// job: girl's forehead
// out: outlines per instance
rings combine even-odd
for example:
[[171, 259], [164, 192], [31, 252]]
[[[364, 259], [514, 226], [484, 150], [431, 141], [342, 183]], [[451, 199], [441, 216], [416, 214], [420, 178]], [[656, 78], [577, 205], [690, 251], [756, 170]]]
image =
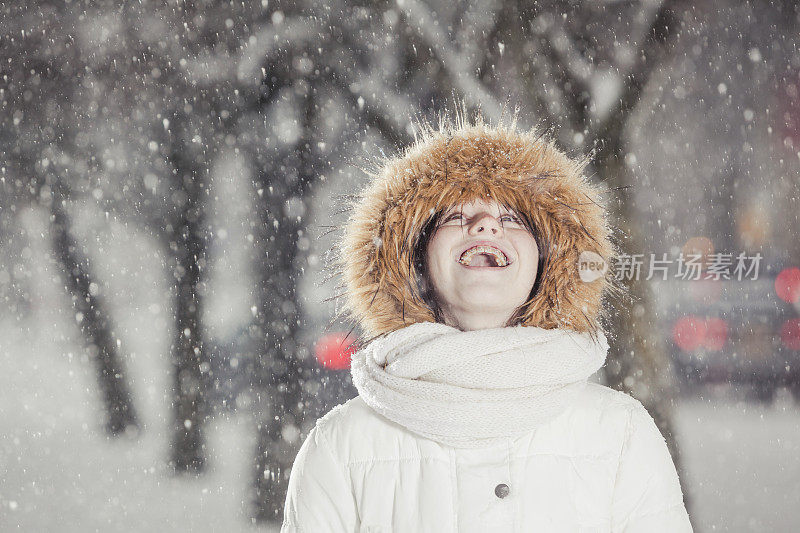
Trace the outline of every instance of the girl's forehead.
[[448, 213], [455, 211], [467, 211], [481, 209], [488, 209], [492, 211], [514, 211], [514, 209], [510, 207], [491, 199], [475, 199], [475, 200], [464, 202], [459, 202], [453, 205], [444, 211]]

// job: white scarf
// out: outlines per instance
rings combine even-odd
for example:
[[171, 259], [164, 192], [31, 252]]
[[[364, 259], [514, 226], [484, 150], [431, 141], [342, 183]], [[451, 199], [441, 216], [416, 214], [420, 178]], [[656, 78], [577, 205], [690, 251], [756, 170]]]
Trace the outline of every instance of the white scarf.
[[604, 365], [608, 348], [606, 336], [599, 331], [595, 343], [588, 333], [579, 333], [568, 330], [518, 326], [469, 331], [462, 331], [442, 323], [418, 323], [377, 338], [352, 356], [351, 372], [354, 384], [363, 400], [380, 414], [419, 435], [453, 447], [470, 448], [494, 445], [506, 437], [520, 436], [552, 419], [566, 408], [576, 393], [586, 386], [588, 377]]

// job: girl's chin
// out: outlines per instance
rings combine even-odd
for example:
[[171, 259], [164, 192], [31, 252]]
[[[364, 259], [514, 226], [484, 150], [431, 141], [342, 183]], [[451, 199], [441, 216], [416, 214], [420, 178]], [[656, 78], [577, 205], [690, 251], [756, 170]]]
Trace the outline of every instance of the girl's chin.
[[467, 293], [463, 293], [459, 295], [461, 305], [457, 306], [462, 309], [477, 313], [501, 313], [507, 311], [511, 312], [519, 306], [525, 300], [521, 300], [519, 304], [515, 305], [511, 305], [511, 300], [507, 286], [501, 289], [487, 288], [482, 291], [478, 288], [474, 288]]

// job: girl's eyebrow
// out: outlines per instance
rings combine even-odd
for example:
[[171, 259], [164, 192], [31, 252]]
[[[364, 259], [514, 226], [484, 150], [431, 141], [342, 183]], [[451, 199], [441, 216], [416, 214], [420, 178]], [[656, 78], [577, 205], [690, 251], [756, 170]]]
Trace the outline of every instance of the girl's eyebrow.
[[[448, 216], [455, 213], [464, 214], [463, 206], [454, 206], [444, 211], [443, 216]], [[516, 216], [519, 216], [515, 209], [504, 206], [500, 206], [499, 213], [500, 216], [506, 214], [512, 214]]]

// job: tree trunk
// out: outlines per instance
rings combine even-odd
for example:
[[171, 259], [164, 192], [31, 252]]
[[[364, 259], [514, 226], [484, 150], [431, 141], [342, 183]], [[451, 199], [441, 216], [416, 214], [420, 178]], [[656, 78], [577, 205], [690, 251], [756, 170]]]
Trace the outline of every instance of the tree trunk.
[[138, 430], [137, 416], [134, 409], [123, 363], [119, 355], [113, 334], [110, 330], [108, 311], [100, 299], [90, 288], [92, 283], [86, 260], [81, 255], [79, 246], [70, 233], [71, 222], [64, 204], [67, 196], [65, 187], [60, 176], [54, 176], [52, 181], [53, 189], [53, 198], [50, 208], [53, 219], [52, 226], [52, 243], [56, 259], [60, 262], [67, 288], [71, 294], [74, 307], [81, 331], [88, 342], [87, 351], [98, 373], [100, 388], [106, 413], [105, 429], [108, 434], [115, 436], [131, 430]]
[[298, 81], [304, 91], [302, 124], [303, 134], [285, 160], [255, 165], [258, 169], [257, 186], [262, 192], [263, 203], [258, 210], [260, 217], [259, 227], [266, 250], [265, 266], [257, 270], [260, 274], [261, 303], [256, 313], [259, 335], [265, 345], [256, 366], [253, 387], [256, 397], [256, 414], [258, 422], [258, 440], [255, 462], [255, 517], [257, 521], [281, 523], [291, 467], [302, 442], [301, 434], [307, 408], [303, 400], [304, 366], [298, 357], [297, 343], [301, 330], [302, 309], [296, 290], [304, 269], [298, 263], [298, 240], [303, 228], [303, 216], [307, 210], [307, 194], [316, 177], [314, 165], [312, 123], [315, 103], [311, 81]]
[[[170, 462], [176, 472], [202, 471], [206, 467], [204, 426], [208, 413], [206, 391], [208, 386], [210, 366], [204, 346], [205, 331], [202, 325], [202, 296], [199, 289], [206, 260], [206, 247], [203, 235], [204, 209], [202, 196], [205, 190], [203, 170], [180, 138], [188, 134], [179, 135], [171, 157], [182, 195], [174, 195], [180, 203], [176, 224], [167, 226], [173, 274], [176, 280], [175, 293], [175, 320], [174, 341], [171, 346], [171, 355], [173, 368], [173, 430]], [[178, 132], [183, 125], [178, 120], [173, 122]]]
[[304, 414], [301, 403], [301, 369], [296, 353], [296, 343], [300, 330], [300, 309], [296, 293], [297, 275], [296, 257], [298, 224], [283, 214], [287, 196], [285, 186], [281, 183], [282, 175], [271, 181], [266, 170], [259, 172], [259, 188], [264, 190], [264, 202], [259, 210], [262, 216], [261, 224], [267, 249], [264, 266], [259, 269], [262, 294], [256, 316], [256, 333], [264, 345], [256, 362], [253, 389], [255, 395], [254, 410], [258, 425], [258, 441], [255, 462], [255, 488], [256, 520], [261, 521], [281, 521], [290, 468], [299, 447], [298, 439], [284, 439], [284, 428], [288, 428], [292, 438], [299, 435]]
[[[664, 342], [654, 327], [655, 322], [653, 297], [643, 273], [624, 283], [628, 288], [630, 300], [620, 304], [618, 311], [611, 314], [610, 332], [617, 337], [612, 341], [607, 364], [603, 370], [607, 386], [628, 393], [640, 401], [649, 411], [664, 437], [678, 471], [687, 509], [691, 517], [689, 488], [682, 466], [681, 454], [674, 433], [674, 406], [678, 391], [674, 370]], [[630, 174], [624, 164], [624, 151], [619, 149], [616, 153], [596, 162], [599, 178], [613, 188], [617, 188], [610, 196], [619, 200], [610, 202], [611, 215], [616, 219], [612, 222], [630, 239], [620, 252], [630, 254], [648, 253], [643, 248], [644, 238], [633, 207], [635, 199], [629, 189], [618, 188], [631, 183]]]

